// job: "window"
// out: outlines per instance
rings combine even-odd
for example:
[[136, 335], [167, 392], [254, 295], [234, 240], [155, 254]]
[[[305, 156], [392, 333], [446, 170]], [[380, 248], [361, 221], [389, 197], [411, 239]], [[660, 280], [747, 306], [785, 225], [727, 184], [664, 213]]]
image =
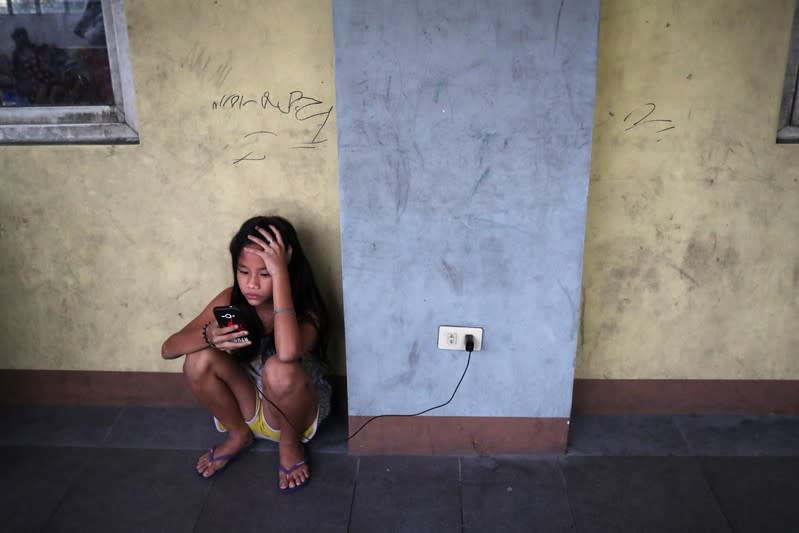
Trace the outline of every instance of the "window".
[[799, 143], [799, 95], [797, 88], [799, 65], [799, 9], [795, 9], [788, 59], [778, 125], [777, 138], [777, 143]]
[[105, 144], [138, 142], [136, 115], [123, 0], [0, 0], [0, 144], [39, 144], [78, 143]]

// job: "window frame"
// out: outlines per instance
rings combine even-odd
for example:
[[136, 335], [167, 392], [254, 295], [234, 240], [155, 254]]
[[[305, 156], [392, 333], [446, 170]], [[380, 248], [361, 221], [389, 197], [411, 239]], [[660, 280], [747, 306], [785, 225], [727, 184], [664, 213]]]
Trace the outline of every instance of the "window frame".
[[124, 9], [124, 0], [101, 0], [114, 99], [113, 105], [94, 106], [0, 107], [0, 144], [139, 144], [135, 97], [127, 34], [127, 26]]
[[799, 92], [796, 85], [799, 81], [799, 6], [794, 12], [785, 78], [779, 116], [779, 122], [777, 132], [777, 143], [799, 143]]

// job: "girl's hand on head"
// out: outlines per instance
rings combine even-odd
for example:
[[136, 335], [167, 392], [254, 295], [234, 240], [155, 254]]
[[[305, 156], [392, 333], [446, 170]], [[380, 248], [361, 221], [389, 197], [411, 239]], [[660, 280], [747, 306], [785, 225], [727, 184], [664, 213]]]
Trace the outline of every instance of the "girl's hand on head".
[[260, 250], [256, 248], [245, 248], [244, 251], [256, 254], [262, 258], [269, 274], [273, 275], [286, 269], [291, 259], [292, 251], [290, 246], [286, 246], [279, 230], [275, 226], [271, 225], [269, 227], [274, 237], [264, 228], [255, 227], [261, 236], [261, 238], [252, 235], [248, 236], [251, 241], [259, 246]]
[[252, 343], [249, 339], [242, 342], [235, 342], [234, 339], [245, 337], [249, 334], [246, 330], [239, 330], [239, 327], [236, 325], [220, 328], [212, 321], [208, 327], [207, 332], [208, 338], [214, 345], [218, 349], [228, 352], [244, 347], [248, 346]]

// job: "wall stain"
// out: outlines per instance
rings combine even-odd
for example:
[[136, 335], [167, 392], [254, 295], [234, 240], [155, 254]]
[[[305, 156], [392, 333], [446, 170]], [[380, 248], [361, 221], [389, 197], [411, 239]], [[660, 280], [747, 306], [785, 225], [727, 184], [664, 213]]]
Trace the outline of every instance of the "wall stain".
[[566, 0], [561, 0], [560, 5], [558, 9], [555, 28], [554, 34], [553, 53], [557, 50], [558, 39], [559, 35], [559, 29], [561, 18], [563, 7]]
[[616, 309], [619, 314], [623, 314], [627, 309], [631, 303], [633, 301], [629, 298], [622, 298], [617, 302], [617, 306]]
[[[497, 133], [482, 131], [481, 131], [470, 136], [480, 142], [479, 146], [476, 152], [479, 154], [478, 163], [478, 167], [483, 167], [486, 156], [493, 157], [496, 151], [496, 150], [491, 147], [493, 140], [497, 137]], [[487, 172], [490, 173], [490, 167], [485, 171], [484, 171], [478, 183], [473, 190], [473, 194], [483, 179], [487, 176]]]
[[387, 83], [386, 92], [384, 98], [387, 107], [389, 106], [391, 99], [391, 95], [392, 77], [393, 76], [389, 75]]
[[413, 343], [413, 344], [408, 356], [408, 361], [409, 367], [416, 367], [419, 361], [420, 356], [418, 344], [418, 340]]
[[714, 230], [702, 236], [702, 229], [697, 229], [693, 233], [686, 247], [684, 254], [680, 271], [687, 277], [692, 280], [696, 286], [710, 283], [714, 284], [719, 282], [720, 275], [724, 275], [733, 281], [733, 290], [740, 287], [741, 278], [739, 270], [740, 261], [740, 254], [731, 241], [729, 235], [720, 237]]
[[176, 295], [174, 297], [175, 300], [178, 300], [190, 292], [194, 287], [188, 287]]
[[626, 283], [632, 280], [640, 280], [646, 288], [653, 292], [657, 292], [660, 287], [656, 269], [651, 265], [642, 273], [643, 266], [646, 259], [639, 257], [639, 263], [631, 265], [624, 265], [613, 267], [610, 271], [611, 276], [620, 284]]
[[689, 274], [684, 270], [670, 261], [667, 261], [666, 264], [678, 272], [682, 278], [688, 279], [694, 286], [698, 286], [698, 282]]
[[587, 294], [591, 294], [596, 300], [594, 307], [583, 314], [581, 321], [581, 358], [589, 357], [591, 352], [599, 350], [613, 341], [619, 330], [619, 324], [628, 324], [630, 317], [641, 311], [643, 296], [648, 293], [658, 294], [661, 290], [660, 275], [661, 266], [667, 259], [655, 253], [640, 240], [631, 238], [624, 242], [615, 241], [606, 243], [589, 250], [588, 254], [597, 257], [592, 271], [601, 272], [597, 277], [598, 286], [595, 293], [592, 287], [590, 275], [586, 282], [583, 298], [583, 307], [587, 307]]
[[609, 318], [602, 321], [594, 339], [593, 346], [593, 350], [596, 351], [598, 346], [603, 342], [609, 343], [611, 338], [618, 332], [618, 325], [615, 319]]
[[487, 229], [508, 230], [527, 236], [537, 237], [539, 234], [523, 225], [517, 224], [511, 224], [501, 221], [494, 220], [489, 218], [475, 216], [466, 214], [468, 215], [457, 215], [451, 218], [457, 221], [470, 230], [479, 230], [483, 231]]
[[581, 289], [580, 321], [579, 334], [579, 341], [578, 343], [583, 349], [585, 341], [585, 319], [586, 297], [586, 293], [584, 285]]
[[433, 100], [434, 103], [438, 104], [442, 90], [446, 89], [447, 85], [446, 80], [442, 80], [437, 82], [434, 89]]
[[482, 184], [489, 176], [491, 172], [491, 168], [489, 165], [483, 172], [476, 182], [473, 188], [471, 195], [473, 197], [477, 192], [477, 191]]
[[570, 315], [572, 318], [572, 325], [570, 329], [570, 338], [574, 338], [574, 337], [578, 332], [578, 326], [577, 319], [579, 311], [576, 307], [572, 298], [568, 291], [561, 281], [557, 280], [558, 285], [563, 292], [566, 297], [569, 304], [570, 311]]
[[203, 81], [211, 82], [216, 88], [220, 88], [224, 83], [232, 70], [231, 62], [232, 58], [229, 51], [225, 59], [216, 58], [202, 44], [195, 42], [188, 54], [181, 60], [180, 67], [185, 68], [194, 74]]
[[442, 271], [455, 292], [460, 295], [463, 291], [463, 278], [460, 272], [453, 266], [449, 264], [446, 260], [442, 259], [441, 261], [442, 267]]
[[395, 211], [398, 219], [403, 214], [407, 206], [409, 195], [410, 185], [408, 176], [407, 161], [403, 155], [399, 155], [395, 161], [394, 170], [394, 184], [395, 206]]
[[[409, 150], [404, 145], [403, 139], [400, 132], [395, 126], [389, 129], [380, 129], [375, 136], [377, 142], [383, 146], [387, 145], [393, 149], [388, 164], [394, 171], [390, 175], [386, 175], [387, 180], [392, 182], [388, 184], [393, 188], [393, 197], [395, 205], [395, 213], [398, 221], [401, 216], [407, 207], [410, 191]], [[381, 139], [382, 136], [388, 137], [384, 143]]]
[[413, 377], [416, 373], [416, 368], [419, 362], [420, 356], [418, 339], [412, 345], [408, 354], [406, 370], [395, 377], [394, 386], [406, 386], [411, 384]]

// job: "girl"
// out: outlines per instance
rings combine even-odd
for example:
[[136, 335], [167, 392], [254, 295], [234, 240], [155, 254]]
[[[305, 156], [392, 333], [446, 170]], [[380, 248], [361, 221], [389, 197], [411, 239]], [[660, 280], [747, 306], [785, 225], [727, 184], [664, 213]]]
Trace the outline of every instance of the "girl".
[[[214, 416], [217, 429], [228, 432], [227, 441], [213, 447], [199, 458], [195, 469], [206, 479], [220, 471], [258, 438], [279, 442], [278, 488], [282, 492], [293, 492], [306, 486], [310, 479], [310, 471], [303, 445], [313, 437], [319, 424], [330, 412], [330, 386], [324, 379], [325, 350], [327, 337], [327, 314], [307, 259], [304, 254], [293, 226], [282, 217], [252, 217], [245, 222], [229, 244], [233, 270], [233, 285], [216, 296], [196, 318], [166, 340], [162, 347], [162, 357], [169, 359], [185, 356], [183, 370], [192, 391], [198, 399]], [[236, 305], [245, 319], [246, 327], [231, 326], [219, 327], [213, 313], [213, 307]]]

